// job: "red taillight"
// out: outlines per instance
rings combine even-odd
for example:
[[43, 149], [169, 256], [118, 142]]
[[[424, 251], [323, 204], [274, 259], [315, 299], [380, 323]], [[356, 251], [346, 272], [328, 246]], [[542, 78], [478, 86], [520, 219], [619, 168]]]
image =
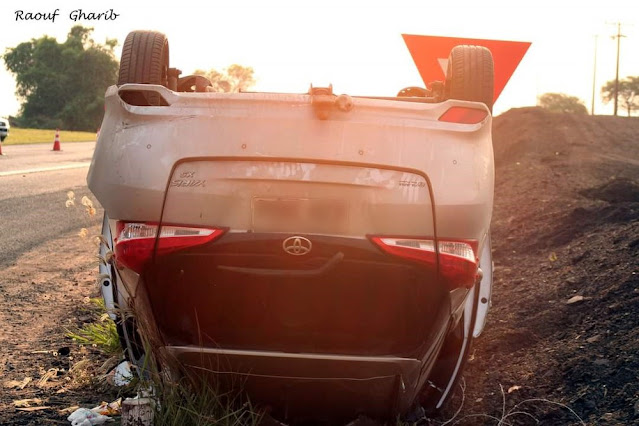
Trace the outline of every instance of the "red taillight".
[[[225, 231], [225, 229], [186, 227], [182, 226], [164, 225], [160, 228], [158, 224], [146, 223], [118, 222], [115, 243], [115, 257], [117, 263], [140, 273], [145, 265], [153, 257], [153, 251], [156, 246], [156, 236], [158, 238], [156, 255], [163, 255], [180, 250], [208, 243], [220, 237]], [[158, 227], [161, 231], [158, 237]]]
[[[478, 244], [476, 240], [438, 240], [437, 249], [439, 253], [439, 276], [452, 288], [458, 288], [462, 287], [471, 288], [476, 282], [478, 270], [477, 258]], [[389, 237], [371, 237], [371, 240], [385, 252], [389, 254], [418, 262], [433, 268], [437, 266], [437, 258], [434, 239], [413, 239]]]
[[488, 114], [486, 110], [473, 108], [461, 107], [456, 106], [450, 108], [439, 117], [439, 121], [450, 122], [464, 124], [476, 124], [482, 122], [486, 118]]

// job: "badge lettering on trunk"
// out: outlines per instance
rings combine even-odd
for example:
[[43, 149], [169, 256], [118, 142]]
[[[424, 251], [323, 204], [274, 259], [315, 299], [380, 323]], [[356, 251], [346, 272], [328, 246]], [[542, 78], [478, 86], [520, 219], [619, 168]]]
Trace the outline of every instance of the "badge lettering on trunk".
[[176, 180], [172, 180], [170, 186], [173, 187], [182, 187], [180, 188], [189, 187], [205, 187], [206, 181], [207, 180], [199, 180], [183, 179], [180, 179]]
[[306, 238], [299, 236], [295, 236], [287, 238], [283, 242], [283, 250], [289, 254], [298, 256], [300, 255], [304, 255], [310, 252], [312, 248], [312, 242]]

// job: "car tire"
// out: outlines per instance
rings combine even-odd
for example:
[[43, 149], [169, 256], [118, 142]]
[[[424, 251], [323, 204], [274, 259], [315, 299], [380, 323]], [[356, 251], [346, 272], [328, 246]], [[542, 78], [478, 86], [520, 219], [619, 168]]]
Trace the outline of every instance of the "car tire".
[[0, 136], [0, 142], [4, 142], [4, 140], [5, 140], [7, 136]]
[[[128, 34], [123, 45], [118, 78], [118, 86], [129, 83], [161, 85], [168, 88], [169, 58], [169, 45], [165, 34], [153, 31], [133, 31]], [[144, 100], [139, 98], [142, 93], [148, 105], [156, 106], [162, 104], [162, 98], [159, 94], [152, 92], [125, 92], [124, 94], [134, 99], [123, 99], [129, 103], [135, 105], [145, 105]]]
[[479, 102], [483, 103], [492, 111], [494, 100], [494, 64], [491, 52], [488, 48], [480, 46], [466, 45], [460, 45], [454, 47], [451, 51], [448, 60], [445, 87], [445, 99], [452, 99]]

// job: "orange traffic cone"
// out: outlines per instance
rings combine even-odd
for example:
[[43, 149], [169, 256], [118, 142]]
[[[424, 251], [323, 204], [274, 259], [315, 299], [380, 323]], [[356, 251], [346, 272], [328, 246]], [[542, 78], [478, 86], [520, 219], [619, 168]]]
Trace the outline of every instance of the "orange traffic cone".
[[59, 129], [56, 129], [54, 143], [52, 151], [61, 151], [60, 145], [59, 134]]
[[0, 142], [0, 156], [1, 156], [5, 155], [2, 153], [2, 147], [1, 149], [2, 145]]

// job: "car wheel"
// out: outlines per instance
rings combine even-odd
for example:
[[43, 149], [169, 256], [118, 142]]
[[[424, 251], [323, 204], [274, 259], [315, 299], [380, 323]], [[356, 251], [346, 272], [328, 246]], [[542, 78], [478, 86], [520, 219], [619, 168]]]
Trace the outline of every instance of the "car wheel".
[[[133, 31], [128, 34], [123, 45], [118, 78], [118, 85], [133, 83], [161, 85], [168, 88], [169, 58], [169, 45], [165, 34], [153, 31]], [[126, 102], [136, 105], [161, 105], [162, 99], [159, 94], [151, 92], [124, 92], [123, 97]], [[140, 95], [145, 98], [146, 103], [140, 99]], [[125, 95], [134, 99], [125, 99]]]
[[455, 328], [450, 332], [443, 345], [438, 358], [426, 383], [420, 394], [420, 403], [427, 412], [433, 412], [439, 410], [451, 398], [461, 379], [463, 370], [469, 356], [472, 345], [479, 295], [478, 286], [475, 285], [468, 296], [463, 313]]
[[492, 54], [489, 49], [481, 46], [463, 45], [459, 45], [454, 47], [451, 51], [448, 60], [445, 87], [445, 95], [446, 99], [453, 99], [478, 102], [482, 102], [492, 111], [494, 99], [494, 66]]
[[0, 136], [0, 142], [3, 142], [6, 138], [6, 136]]

